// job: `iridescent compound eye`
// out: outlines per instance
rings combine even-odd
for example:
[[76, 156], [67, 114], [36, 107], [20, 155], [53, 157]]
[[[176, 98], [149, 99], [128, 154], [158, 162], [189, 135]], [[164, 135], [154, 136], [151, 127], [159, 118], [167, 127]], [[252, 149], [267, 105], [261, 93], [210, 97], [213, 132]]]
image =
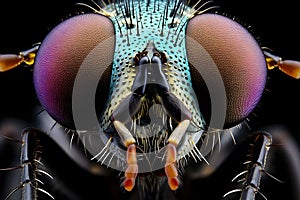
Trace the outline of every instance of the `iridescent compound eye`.
[[97, 102], [95, 110], [100, 112], [105, 102], [109, 86], [110, 74], [110, 65], [113, 61], [114, 41], [114, 28], [112, 22], [107, 18], [103, 16], [95, 14], [83, 14], [67, 19], [53, 29], [43, 41], [37, 54], [34, 70], [34, 83], [37, 95], [42, 105], [45, 109], [57, 122], [66, 127], [70, 128], [74, 128], [74, 121], [72, 115], [72, 96], [74, 84], [78, 71], [86, 58], [93, 49], [99, 48], [94, 53], [94, 59], [89, 59], [88, 68], [86, 75], [86, 80], [93, 79], [100, 80], [101, 83], [97, 90], [95, 98]]
[[[226, 113], [225, 126], [231, 126], [240, 122], [248, 116], [256, 106], [262, 95], [265, 85], [267, 74], [267, 69], [264, 55], [260, 47], [254, 37], [240, 24], [224, 16], [213, 14], [202, 14], [191, 19], [187, 27], [187, 52], [189, 61], [191, 64], [191, 70], [193, 83], [193, 87], [197, 94], [199, 102], [209, 102], [207, 93], [203, 92], [205, 87], [201, 72], [205, 72], [205, 76], [211, 76], [210, 79], [213, 83], [216, 73], [209, 64], [207, 57], [201, 57], [201, 53], [195, 46], [201, 46], [211, 58], [216, 66], [222, 79], [225, 88], [227, 100], [227, 109]], [[204, 115], [209, 115], [209, 111], [205, 111]], [[216, 82], [215, 84], [220, 84]]]

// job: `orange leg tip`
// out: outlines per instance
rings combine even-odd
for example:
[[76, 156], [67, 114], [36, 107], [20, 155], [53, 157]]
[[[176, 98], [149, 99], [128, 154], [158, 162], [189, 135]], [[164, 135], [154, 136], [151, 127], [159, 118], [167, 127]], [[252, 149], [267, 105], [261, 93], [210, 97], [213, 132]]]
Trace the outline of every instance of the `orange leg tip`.
[[0, 55], [0, 72], [4, 72], [14, 68], [20, 65], [24, 60], [24, 58], [22, 56], [13, 54], [3, 54], [5, 55]]
[[136, 164], [129, 164], [125, 172], [125, 177], [128, 178], [136, 178], [138, 171], [138, 165]]
[[300, 78], [300, 63], [299, 61], [289, 60], [284, 60], [279, 63], [279, 69], [283, 72], [292, 77], [298, 79]]
[[170, 178], [177, 177], [178, 175], [177, 169], [176, 168], [174, 164], [168, 164], [168, 162], [165, 166], [165, 173], [168, 178]]
[[135, 183], [135, 179], [133, 178], [125, 178], [124, 183], [123, 181], [123, 185], [126, 191], [131, 191], [134, 187]]
[[172, 177], [174, 178], [168, 178], [168, 183], [171, 190], [173, 190], [173, 191], [178, 189], [180, 183], [177, 177]]

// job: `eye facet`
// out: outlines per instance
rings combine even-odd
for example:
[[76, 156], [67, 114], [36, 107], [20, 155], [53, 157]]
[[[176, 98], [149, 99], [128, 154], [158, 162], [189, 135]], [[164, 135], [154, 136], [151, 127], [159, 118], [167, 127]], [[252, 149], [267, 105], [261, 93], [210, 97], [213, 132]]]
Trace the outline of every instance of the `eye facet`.
[[[40, 102], [47, 112], [59, 123], [69, 128], [74, 128], [74, 124], [72, 114], [72, 94], [75, 78], [82, 63], [87, 56], [94, 48], [110, 38], [114, 37], [114, 28], [112, 22], [107, 18], [103, 16], [94, 14], [83, 14], [68, 19], [55, 27], [47, 36], [42, 43], [37, 54], [34, 69], [34, 85]], [[110, 66], [103, 63], [112, 63], [113, 59], [114, 43], [114, 39], [111, 39], [101, 50], [101, 52], [97, 52], [97, 58], [90, 63], [89, 70], [90, 70], [88, 79], [93, 76], [97, 76], [103, 85], [97, 89], [96, 100], [98, 96], [100, 101], [95, 105], [101, 108], [94, 108], [97, 110], [102, 108], [105, 101], [105, 94], [108, 90], [110, 78]], [[95, 73], [96, 68], [98, 73], [100, 67], [103, 74]]]
[[[213, 14], [203, 14], [195, 17], [190, 20], [187, 27], [187, 38], [191, 38], [191, 40], [187, 39], [187, 53], [189, 61], [192, 64], [191, 71], [194, 89], [198, 95], [198, 102], [204, 101], [208, 102], [209, 100], [204, 100], [205, 96], [201, 94], [204, 87], [202, 78], [196, 78], [200, 75], [198, 71], [211, 71], [210, 66], [198, 62], [195, 56], [199, 56], [195, 50], [195, 42], [203, 48], [210, 56], [216, 65], [222, 78], [225, 87], [227, 102], [227, 107], [225, 123], [225, 127], [234, 125], [246, 118], [253, 110], [256, 106], [262, 95], [265, 85], [267, 73], [266, 61], [263, 52], [255, 39], [246, 29], [236, 22], [224, 16]], [[203, 115], [210, 115], [208, 112]], [[215, 74], [211, 73], [212, 77]]]

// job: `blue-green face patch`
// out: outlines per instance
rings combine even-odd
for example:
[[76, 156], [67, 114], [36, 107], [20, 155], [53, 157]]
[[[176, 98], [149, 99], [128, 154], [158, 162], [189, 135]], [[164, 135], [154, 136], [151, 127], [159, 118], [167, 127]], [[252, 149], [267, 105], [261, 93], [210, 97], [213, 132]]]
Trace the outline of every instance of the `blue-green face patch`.
[[[145, 49], [149, 41], [153, 43], [158, 51], [163, 52], [166, 56], [166, 61], [163, 65], [163, 72], [167, 80], [170, 87], [170, 92], [176, 96], [187, 108], [192, 115], [192, 122], [189, 128], [184, 137], [181, 148], [178, 152], [178, 159], [182, 158], [193, 148], [187, 140], [192, 140], [196, 143], [202, 133], [205, 123], [200, 112], [198, 104], [192, 87], [190, 71], [186, 51], [185, 36], [185, 31], [188, 20], [195, 14], [196, 10], [179, 1], [151, 1], [151, 3], [144, 1], [121, 1], [118, 3], [110, 4], [102, 8], [100, 12], [110, 18], [114, 25], [115, 31], [115, 49], [109, 95], [107, 108], [103, 114], [102, 123], [103, 128], [106, 129], [110, 123], [110, 117], [116, 108], [124, 98], [132, 93], [132, 88], [137, 71], [134, 61], [134, 57]], [[138, 134], [147, 140], [147, 133], [144, 132], [140, 133], [131, 133], [135, 136]], [[152, 133], [149, 135], [154, 135], [159, 134], [159, 130], [157, 133]], [[161, 123], [166, 126], [166, 122]], [[165, 134], [160, 133], [160, 137]], [[157, 151], [159, 147], [155, 147]], [[159, 127], [160, 130], [164, 127]], [[147, 149], [149, 147], [142, 147]], [[146, 142], [149, 146], [149, 142]]]

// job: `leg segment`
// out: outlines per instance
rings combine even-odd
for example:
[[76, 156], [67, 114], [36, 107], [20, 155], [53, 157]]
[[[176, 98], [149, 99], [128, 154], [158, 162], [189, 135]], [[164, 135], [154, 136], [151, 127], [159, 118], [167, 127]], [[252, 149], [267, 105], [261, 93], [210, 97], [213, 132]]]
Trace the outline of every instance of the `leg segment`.
[[34, 59], [36, 55], [36, 53], [39, 47], [39, 45], [37, 45], [32, 48], [28, 50], [21, 52], [17, 55], [18, 54], [0, 54], [0, 72], [4, 72], [19, 66], [24, 63], [28, 65], [32, 65], [34, 63]]
[[[299, 194], [298, 190], [300, 185], [300, 171], [299, 167], [300, 163], [300, 150], [293, 138], [287, 131], [281, 127], [272, 126], [264, 129], [266, 131], [259, 131], [252, 134], [249, 139], [251, 140], [249, 151], [247, 155], [247, 159], [244, 163], [246, 167], [244, 171], [237, 175], [233, 180], [239, 179], [242, 183], [241, 188], [233, 190], [224, 195], [225, 196], [237, 192], [241, 192], [240, 200], [254, 200], [258, 194], [260, 196], [264, 199], [274, 199], [272, 198], [280, 199], [284, 198], [295, 199], [299, 199]], [[272, 182], [262, 185], [261, 180], [264, 175], [274, 180], [277, 185], [269, 186]], [[280, 176], [279, 179], [268, 173], [272, 170], [276, 170], [274, 172], [279, 172]], [[271, 191], [265, 196], [262, 190]], [[288, 179], [283, 181], [282, 183], [281, 178]]]
[[255, 195], [259, 192], [260, 182], [260, 180], [265, 169], [266, 165], [267, 158], [270, 146], [272, 143], [272, 138], [270, 134], [266, 132], [260, 132], [254, 135], [254, 141], [251, 149], [249, 153], [250, 158], [249, 161], [245, 161], [248, 163], [246, 169], [247, 169], [247, 173], [245, 183], [244, 181], [240, 199], [243, 200], [248, 200], [255, 199]]
[[38, 143], [34, 134], [29, 134], [29, 130], [25, 130], [22, 132], [21, 145], [21, 150], [20, 165], [12, 168], [2, 169], [3, 170], [14, 170], [21, 169], [21, 176], [20, 185], [14, 189], [7, 195], [5, 199], [9, 199], [12, 198], [15, 192], [21, 189], [22, 199], [30, 200], [38, 198], [37, 197], [37, 189], [38, 191], [37, 181], [36, 177], [37, 169], [36, 163], [38, 162], [39, 158], [37, 147], [38, 147]]
[[190, 124], [191, 118], [191, 114], [181, 101], [177, 99], [175, 95], [172, 94], [167, 92], [167, 93], [163, 94], [162, 103], [168, 114], [170, 116], [178, 122], [179, 122], [177, 126], [173, 131], [169, 137], [168, 140], [168, 144], [166, 149], [166, 153], [167, 157], [166, 156], [165, 172], [168, 179], [168, 183], [171, 190], [175, 190], [179, 187], [178, 172], [176, 166], [176, 162], [177, 152], [176, 147], [180, 142], [182, 138], [186, 132]]
[[36, 165], [36, 161], [39, 160], [38, 152], [37, 148], [38, 146], [38, 142], [36, 137], [34, 133], [30, 134], [30, 130], [24, 130], [22, 134], [22, 140], [21, 157], [22, 175], [21, 179], [21, 183], [23, 198], [26, 199], [36, 199], [37, 195], [36, 194], [38, 186], [37, 183], [36, 178], [36, 174], [37, 169]]
[[127, 168], [125, 172], [125, 179], [123, 183], [124, 188], [128, 191], [131, 191], [133, 188], [135, 184], [135, 180], [137, 176], [138, 172], [138, 168], [136, 154], [136, 148], [135, 144], [132, 144], [128, 146], [127, 153], [127, 161], [128, 165]]
[[264, 173], [266, 167], [269, 150], [272, 143], [272, 136], [267, 132], [260, 131], [253, 133], [250, 137], [251, 142], [249, 151], [247, 155], [249, 157], [244, 164], [246, 164], [246, 169], [235, 177], [232, 181], [239, 178], [242, 183], [241, 189], [236, 189], [229, 192], [224, 195], [224, 197], [237, 192], [241, 192], [240, 200], [254, 200], [257, 193], [261, 194], [264, 197], [262, 193], [259, 192], [262, 174]]
[[[28, 128], [22, 131], [21, 138], [18, 140], [21, 145], [20, 151], [15, 153], [19, 161], [14, 167], [10, 167], [11, 165], [5, 164], [11, 168], [4, 169], [6, 172], [9, 176], [3, 184], [9, 185], [9, 182], [13, 181], [13, 185], [9, 186], [8, 191], [4, 191], [0, 190], [0, 192], [5, 192], [2, 197], [7, 200], [14, 199], [24, 199], [28, 200], [41, 199], [71, 200], [72, 199], [92, 199], [99, 193], [112, 196], [114, 199], [118, 199], [121, 192], [116, 190], [112, 193], [110, 188], [117, 188], [118, 184], [109, 176], [111, 171], [105, 170], [96, 163], [89, 160], [92, 156], [85, 152], [81, 148], [81, 143], [74, 142], [70, 149], [70, 140], [67, 134], [59, 134], [59, 137], [53, 133], [51, 137], [38, 129]], [[78, 149], [86, 157], [82, 157], [77, 152]], [[16, 180], [12, 178], [11, 174], [17, 174]], [[18, 150], [19, 145], [14, 145]], [[117, 173], [112, 175], [118, 177]], [[66, 140], [66, 144], [62, 143]], [[74, 139], [76, 141], [76, 135]]]
[[167, 146], [166, 155], [167, 153], [166, 160], [165, 169], [165, 173], [168, 179], [168, 184], [171, 190], [176, 190], [178, 187], [179, 186], [178, 173], [176, 166], [175, 167], [176, 161], [176, 155], [177, 157], [176, 149], [175, 145], [171, 143], [170, 142]]

